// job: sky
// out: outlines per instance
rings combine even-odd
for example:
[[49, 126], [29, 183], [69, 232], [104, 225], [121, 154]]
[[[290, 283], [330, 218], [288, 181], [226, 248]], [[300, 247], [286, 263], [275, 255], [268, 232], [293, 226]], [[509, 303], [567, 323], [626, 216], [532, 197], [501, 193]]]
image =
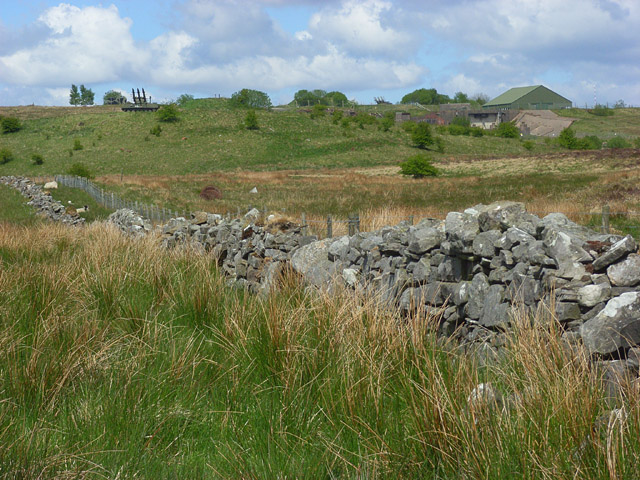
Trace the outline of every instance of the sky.
[[623, 101], [628, 105], [640, 106], [640, 0], [175, 0], [116, 0], [106, 1], [0, 0], [0, 105], [68, 105], [71, 84], [84, 85], [95, 92], [98, 104], [107, 90], [117, 90], [130, 96], [131, 87], [144, 88], [154, 101], [168, 102], [185, 93], [198, 97], [227, 96], [245, 87], [268, 93], [274, 105], [288, 103], [298, 89], [340, 91], [361, 104], [372, 104], [377, 96], [394, 103], [417, 88], [433, 88], [452, 97], [459, 90], [470, 96], [481, 94], [493, 98], [510, 88], [542, 84], [582, 107]]

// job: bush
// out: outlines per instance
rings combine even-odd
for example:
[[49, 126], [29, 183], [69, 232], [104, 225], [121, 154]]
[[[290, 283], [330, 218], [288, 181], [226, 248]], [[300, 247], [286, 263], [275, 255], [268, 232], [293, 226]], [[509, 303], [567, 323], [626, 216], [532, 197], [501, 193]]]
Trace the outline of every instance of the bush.
[[31, 158], [34, 165], [42, 165], [44, 162], [44, 157], [40, 154], [39, 154], [36, 153], [32, 154]]
[[365, 113], [358, 113], [354, 119], [354, 120], [358, 125], [359, 127], [363, 129], [365, 125], [373, 125], [377, 123], [377, 119], [373, 116]]
[[94, 178], [89, 169], [84, 164], [80, 163], [73, 163], [66, 172], [70, 175], [73, 175], [90, 179]]
[[484, 131], [482, 128], [478, 127], [472, 127], [471, 126], [470, 131], [471, 136], [476, 137], [481, 137], [484, 135]]
[[253, 110], [249, 110], [246, 114], [244, 124], [245, 124], [245, 128], [249, 130], [258, 130], [259, 128], [256, 112]]
[[434, 143], [434, 140], [431, 132], [431, 128], [429, 124], [425, 122], [421, 122], [416, 124], [413, 131], [411, 135], [412, 140], [415, 146], [422, 149], [425, 149]]
[[322, 104], [315, 104], [312, 108], [312, 110], [310, 116], [313, 120], [319, 117], [324, 117], [326, 113], [327, 107], [326, 105]]
[[3, 117], [0, 124], [2, 129], [2, 133], [13, 133], [18, 131], [22, 129], [22, 125], [19, 119], [12, 117]]
[[157, 137], [159, 137], [162, 131], [162, 128], [158, 123], [151, 128], [149, 133], [156, 136]]
[[513, 122], [503, 122], [498, 125], [496, 131], [496, 135], [503, 138], [520, 138], [520, 133], [518, 129]]
[[436, 151], [440, 153], [444, 153], [444, 140], [440, 137], [436, 137], [435, 136], [434, 141], [436, 147]]
[[75, 138], [74, 141], [73, 150], [76, 151], [82, 150], [84, 148], [80, 140], [81, 139]]
[[405, 161], [400, 164], [401, 170], [401, 174], [413, 176], [413, 178], [421, 178], [429, 176], [437, 176], [439, 172], [430, 162], [431, 160], [429, 156], [419, 154], [410, 157]]
[[575, 149], [578, 142], [574, 131], [568, 127], [562, 130], [558, 137], [558, 143], [563, 147], [569, 149]]
[[597, 105], [591, 110], [589, 110], [589, 113], [599, 116], [610, 116], [614, 115], [614, 111], [607, 106], [603, 105]]
[[578, 140], [578, 142], [580, 149], [589, 150], [598, 150], [602, 148], [603, 141], [596, 136], [592, 135], [588, 136], [582, 138]]
[[183, 94], [179, 96], [177, 100], [177, 104], [182, 107], [194, 100], [194, 96], [190, 94]]
[[0, 151], [0, 164], [5, 164], [13, 160], [15, 160], [13, 153], [10, 149], [6, 148], [1, 148]]
[[230, 102], [232, 106], [257, 109], [258, 108], [271, 108], [271, 101], [267, 94], [260, 91], [248, 89], [243, 89], [234, 93], [233, 92]]
[[616, 136], [608, 140], [607, 139], [606, 147], [611, 149], [624, 148], [630, 148], [631, 144], [624, 138]]
[[380, 130], [384, 132], [388, 132], [393, 126], [395, 122], [394, 118], [386, 115], [379, 121], [379, 126]]
[[341, 122], [341, 121], [343, 118], [343, 111], [341, 110], [335, 109], [332, 115], [332, 122], [335, 126], [336, 125]]
[[160, 122], [171, 123], [179, 121], [179, 111], [176, 104], [172, 103], [161, 106], [156, 113], [157, 118]]
[[527, 140], [522, 143], [522, 144], [525, 149], [529, 151], [531, 151], [534, 147], [534, 142], [531, 140]]
[[401, 124], [403, 130], [408, 133], [412, 133], [414, 130], [417, 124], [414, 122], [408, 121], [406, 121]]
[[450, 135], [458, 136], [461, 135], [469, 135], [470, 133], [470, 128], [468, 127], [452, 123], [448, 127], [448, 131]]
[[448, 133], [448, 127], [444, 125], [437, 125], [435, 128], [436, 133], [442, 135], [444, 135]]

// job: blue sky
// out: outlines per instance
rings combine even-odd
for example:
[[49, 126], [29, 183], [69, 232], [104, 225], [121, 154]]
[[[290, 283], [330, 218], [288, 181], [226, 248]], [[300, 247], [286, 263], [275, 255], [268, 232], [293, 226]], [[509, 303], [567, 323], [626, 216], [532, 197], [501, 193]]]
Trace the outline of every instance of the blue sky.
[[99, 102], [108, 89], [130, 92], [132, 87], [143, 87], [158, 101], [169, 101], [186, 92], [197, 97], [230, 94], [245, 87], [268, 92], [274, 104], [289, 102], [298, 89], [338, 90], [361, 103], [370, 103], [379, 95], [394, 103], [416, 88], [433, 88], [452, 97], [458, 91], [495, 97], [510, 87], [543, 84], [581, 106], [594, 104], [594, 90], [598, 102], [614, 104], [618, 100], [640, 107], [640, 3], [636, 0], [269, 0], [120, 0], [104, 1], [0, 0], [0, 105], [67, 105], [71, 83], [92, 88]]

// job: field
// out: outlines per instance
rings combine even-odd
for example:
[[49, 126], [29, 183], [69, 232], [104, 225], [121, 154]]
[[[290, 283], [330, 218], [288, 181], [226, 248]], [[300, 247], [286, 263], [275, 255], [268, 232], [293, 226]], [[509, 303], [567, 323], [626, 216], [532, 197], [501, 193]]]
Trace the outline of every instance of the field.
[[[475, 353], [438, 339], [432, 331], [437, 321], [422, 314], [403, 319], [366, 299], [343, 295], [324, 296], [306, 292], [293, 278], [283, 280], [281, 291], [265, 300], [226, 287], [211, 258], [186, 250], [166, 254], [153, 238], [143, 241], [130, 240], [99, 223], [81, 230], [45, 225], [28, 228], [6, 225], [0, 228], [0, 393], [0, 477], [5, 478], [459, 478], [633, 478], [640, 467], [640, 395], [631, 388], [623, 410], [611, 413], [603, 384], [580, 349], [569, 349], [562, 343], [544, 309], [539, 309], [534, 327], [524, 316], [508, 339], [500, 362], [484, 368]], [[480, 382], [491, 382], [505, 397], [500, 403], [470, 402], [468, 396]]]
[[[78, 230], [51, 224], [37, 217], [16, 191], [0, 186], [0, 478], [233, 478], [470, 478], [513, 479], [634, 478], [640, 466], [640, 389], [630, 385], [625, 398], [607, 398], [608, 387], [580, 347], [562, 342], [554, 320], [542, 304], [533, 318], [518, 315], [498, 360], [488, 366], [480, 353], [435, 336], [438, 320], [420, 312], [405, 318], [369, 299], [350, 294], [325, 295], [305, 290], [291, 273], [282, 277], [279, 291], [265, 299], [228, 287], [212, 256], [189, 250], [162, 251], [156, 238], [129, 239], [99, 221]], [[329, 116], [312, 120], [309, 114], [290, 109], [258, 112], [259, 131], [241, 129], [245, 111], [229, 108], [224, 100], [198, 100], [182, 109], [180, 122], [163, 125], [159, 137], [149, 132], [158, 123], [153, 115], [123, 113], [113, 107], [70, 108], [0, 107], [0, 115], [20, 117], [25, 129], [0, 136], [0, 148], [9, 148], [17, 159], [0, 166], [0, 175], [20, 174], [45, 180], [80, 162], [94, 174], [97, 185], [126, 198], [178, 210], [235, 211], [250, 205], [284, 213], [297, 221], [303, 212], [319, 235], [329, 213], [338, 219], [359, 211], [364, 231], [422, 216], [443, 217], [448, 211], [504, 199], [523, 201], [534, 214], [562, 211], [581, 223], [598, 226], [603, 204], [611, 206], [613, 227], [620, 232], [640, 233], [640, 150], [567, 151], [552, 141], [534, 138], [531, 150], [519, 139], [443, 135], [445, 153], [428, 152], [442, 175], [421, 180], [400, 176], [398, 163], [417, 152], [406, 130], [394, 125], [388, 133], [373, 125], [334, 125]], [[578, 135], [624, 136], [632, 141], [640, 136], [640, 109], [624, 109], [607, 118], [570, 110]], [[87, 220], [103, 219], [110, 213], [80, 191], [62, 187], [53, 193], [61, 202], [90, 206]], [[470, 401], [473, 389], [489, 381], [504, 397], [497, 402]], [[213, 184], [224, 194], [221, 200], [203, 200], [198, 193]], [[31, 165], [34, 152], [44, 156], [44, 165]], [[346, 225], [338, 223], [333, 232], [344, 233]], [[377, 107], [357, 107], [366, 114]]]

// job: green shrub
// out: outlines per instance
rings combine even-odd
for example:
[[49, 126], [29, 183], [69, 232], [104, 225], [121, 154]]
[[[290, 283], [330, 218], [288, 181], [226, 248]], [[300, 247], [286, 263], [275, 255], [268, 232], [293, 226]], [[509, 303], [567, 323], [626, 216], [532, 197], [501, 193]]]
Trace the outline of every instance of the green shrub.
[[176, 103], [182, 107], [194, 100], [194, 96], [190, 94], [183, 94], [179, 96]]
[[471, 136], [476, 137], [481, 137], [484, 135], [484, 131], [482, 128], [478, 127], [472, 127], [471, 126], [470, 131]]
[[603, 141], [594, 135], [586, 136], [578, 140], [581, 149], [590, 150], [598, 150], [602, 148]]
[[393, 112], [389, 112], [383, 116], [384, 117], [379, 120], [379, 129], [384, 132], [387, 132], [394, 126], [395, 122], [395, 118]]
[[411, 138], [414, 144], [418, 148], [425, 149], [431, 145], [433, 145], [434, 141], [431, 130], [431, 126], [425, 122], [418, 122], [415, 126], [411, 134]]
[[575, 133], [571, 128], [567, 127], [562, 130], [558, 137], [558, 143], [563, 147], [569, 149], [577, 149], [578, 141], [575, 135]]
[[42, 165], [44, 162], [44, 157], [40, 154], [35, 153], [31, 155], [32, 163], [35, 165]]
[[84, 148], [80, 140], [81, 139], [75, 138], [74, 141], [73, 150], [76, 151], [82, 150]]
[[450, 135], [458, 136], [461, 135], [469, 135], [471, 130], [470, 127], [465, 126], [451, 123], [448, 127], [448, 131]]
[[313, 120], [314, 119], [325, 116], [327, 108], [327, 106], [323, 104], [317, 104], [312, 107], [312, 110], [310, 116]]
[[414, 122], [410, 121], [406, 121], [401, 124], [403, 130], [408, 133], [412, 133], [414, 130], [417, 124]]
[[246, 114], [244, 124], [246, 129], [251, 130], [258, 130], [259, 128], [257, 116], [255, 110], [249, 110]]
[[527, 140], [522, 143], [522, 144], [525, 149], [529, 151], [531, 151], [534, 147], [534, 142], [531, 140]]
[[440, 153], [444, 153], [445, 148], [444, 145], [444, 141], [442, 137], [435, 137], [434, 140], [435, 146], [436, 151]]
[[496, 135], [503, 138], [520, 138], [520, 133], [518, 129], [513, 122], [503, 122], [498, 125], [496, 131]]
[[606, 147], [612, 149], [625, 148], [629, 148], [632, 146], [631, 145], [625, 138], [616, 136], [606, 141]]
[[354, 118], [354, 122], [357, 123], [360, 128], [363, 129], [365, 125], [373, 125], [377, 123], [377, 119], [373, 116], [365, 113], [358, 113]]
[[418, 154], [410, 157], [405, 161], [400, 164], [401, 170], [401, 174], [409, 176], [413, 176], [413, 178], [422, 178], [428, 176], [437, 176], [439, 172], [431, 163], [431, 158], [425, 155]]
[[13, 153], [10, 149], [6, 148], [1, 148], [0, 151], [0, 164], [5, 164], [13, 160], [15, 160]]
[[589, 110], [589, 113], [599, 116], [610, 116], [614, 115], [614, 110], [609, 108], [608, 106], [602, 105], [597, 105], [591, 110]]
[[73, 163], [66, 172], [70, 175], [73, 175], [90, 179], [94, 178], [89, 169], [84, 164], [80, 163]]
[[171, 123], [179, 121], [179, 111], [177, 105], [173, 103], [163, 105], [157, 110], [156, 114], [157, 118], [160, 122]]
[[342, 110], [335, 109], [332, 115], [332, 122], [335, 126], [336, 125], [342, 121], [344, 115]]
[[450, 125], [454, 125], [464, 127], [470, 128], [470, 121], [468, 118], [459, 116], [458, 117], [454, 117], [451, 122]]
[[161, 125], [157, 124], [151, 128], [149, 133], [156, 136], [157, 137], [159, 137], [162, 131], [162, 129]]
[[12, 117], [3, 117], [0, 122], [1, 128], [3, 133], [13, 133], [18, 131], [22, 129], [22, 125], [19, 119]]
[[243, 89], [234, 93], [233, 93], [229, 102], [231, 106], [256, 109], [257, 108], [263, 108], [267, 109], [271, 107], [271, 101], [269, 97], [266, 93], [260, 91], [249, 89]]

